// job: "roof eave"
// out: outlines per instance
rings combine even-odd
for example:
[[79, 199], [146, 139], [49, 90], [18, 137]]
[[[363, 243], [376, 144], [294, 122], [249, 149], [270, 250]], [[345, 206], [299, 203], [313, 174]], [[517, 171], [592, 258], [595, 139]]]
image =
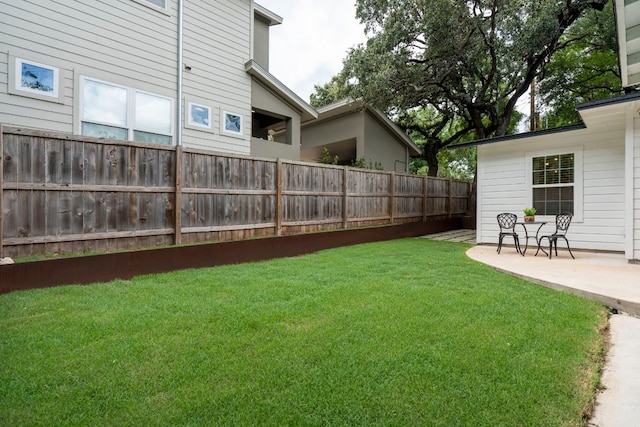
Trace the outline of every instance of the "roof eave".
[[579, 124], [566, 126], [557, 128], [540, 130], [529, 132], [503, 136], [472, 141], [467, 143], [455, 144], [449, 145], [445, 148], [449, 150], [454, 150], [464, 148], [477, 147], [477, 146], [509, 141], [529, 138], [566, 132], [583, 129], [587, 128], [583, 122]]
[[282, 24], [283, 18], [271, 11], [260, 5], [256, 3], [254, 5], [254, 14], [259, 16], [264, 20], [271, 26]]
[[252, 59], [245, 64], [245, 71], [250, 75], [255, 78], [261, 83], [284, 99], [293, 107], [301, 113], [301, 121], [316, 119], [318, 116], [318, 112], [290, 89]]

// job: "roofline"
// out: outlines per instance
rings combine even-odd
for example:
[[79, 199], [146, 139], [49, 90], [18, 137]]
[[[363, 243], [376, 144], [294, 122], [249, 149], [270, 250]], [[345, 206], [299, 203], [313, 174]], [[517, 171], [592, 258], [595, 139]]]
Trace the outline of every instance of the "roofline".
[[258, 15], [268, 22], [269, 26], [272, 26], [282, 24], [283, 18], [273, 12], [269, 10], [257, 3], [254, 3], [254, 14]]
[[411, 149], [413, 149], [416, 155], [420, 155], [421, 151], [419, 147], [413, 142], [409, 136], [405, 133], [385, 114], [381, 111], [376, 108], [369, 107], [365, 103], [365, 109], [370, 112], [377, 117], [380, 122], [389, 130], [393, 133], [395, 133], [404, 144]]
[[[388, 116], [378, 109], [369, 105], [361, 100], [355, 100], [351, 98], [345, 98], [318, 108], [317, 110], [319, 114], [327, 113], [340, 108], [347, 107], [351, 107], [350, 113], [360, 110], [365, 110], [370, 112], [378, 121], [401, 141], [405, 145], [414, 151], [416, 156], [421, 154], [421, 149], [412, 141], [410, 137], [403, 132]], [[302, 124], [303, 127], [317, 124], [317, 121], [308, 121]], [[330, 120], [332, 117], [319, 120]]]
[[473, 147], [483, 145], [514, 140], [529, 138], [567, 132], [577, 130], [585, 129], [586, 127], [584, 123], [574, 125], [570, 125], [556, 128], [540, 130], [529, 132], [502, 136], [473, 141], [465, 143], [448, 145], [446, 148], [450, 150]]
[[593, 108], [623, 103], [636, 100], [640, 100], [640, 91], [635, 91], [619, 96], [605, 99], [592, 101], [577, 105], [576, 108], [577, 111], [587, 110]]
[[[503, 136], [478, 140], [460, 144], [453, 144], [446, 147], [447, 149], [452, 150], [506, 141], [542, 136], [549, 134], [560, 133], [587, 128], [583, 122], [578, 124], [555, 128]], [[587, 102], [576, 106], [576, 111], [581, 112], [587, 110], [625, 103], [637, 100], [640, 100], [640, 91], [635, 91], [630, 93], [615, 97]]]
[[317, 120], [319, 113], [290, 89], [257, 63], [255, 60], [249, 60], [245, 65], [245, 71], [252, 76], [282, 97], [304, 114], [306, 114]]
[[364, 102], [356, 100], [349, 98], [343, 98], [343, 99], [336, 101], [318, 108], [318, 112], [321, 113], [327, 112], [338, 108], [350, 105], [356, 106], [356, 105], [360, 108], [364, 107]]

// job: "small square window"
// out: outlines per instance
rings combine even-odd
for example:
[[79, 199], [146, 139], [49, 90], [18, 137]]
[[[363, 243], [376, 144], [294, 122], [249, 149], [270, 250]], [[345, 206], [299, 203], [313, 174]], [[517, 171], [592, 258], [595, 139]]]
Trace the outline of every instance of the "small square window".
[[222, 113], [222, 130], [224, 133], [242, 137], [243, 133], [243, 119], [241, 115], [224, 111]]
[[133, 1], [165, 14], [168, 14], [168, 0], [133, 0]]
[[59, 68], [43, 63], [29, 60], [9, 55], [10, 64], [9, 83], [8, 92], [12, 94], [30, 97], [48, 101], [63, 103], [64, 101], [63, 92], [61, 88], [62, 82], [62, 74]]
[[187, 125], [197, 127], [195, 128], [211, 129], [211, 107], [199, 104], [192, 102], [187, 102]]

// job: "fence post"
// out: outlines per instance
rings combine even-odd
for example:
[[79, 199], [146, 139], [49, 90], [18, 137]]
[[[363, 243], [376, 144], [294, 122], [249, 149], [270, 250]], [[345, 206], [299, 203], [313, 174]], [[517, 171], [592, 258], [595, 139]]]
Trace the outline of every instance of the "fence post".
[[2, 206], [4, 185], [3, 176], [4, 150], [3, 141], [4, 131], [3, 126], [0, 122], [0, 258], [4, 258], [3, 243], [3, 237], [4, 233], [3, 222], [3, 208]]
[[448, 184], [448, 217], [452, 217], [452, 211], [453, 205], [452, 207], [453, 195], [453, 180], [449, 177]]
[[181, 245], [182, 226], [181, 222], [182, 214], [182, 175], [184, 158], [182, 145], [177, 145], [175, 153], [176, 158], [175, 161], [176, 166], [175, 175], [175, 201], [174, 212], [175, 216], [174, 221], [174, 241], [176, 245]]
[[395, 197], [395, 171], [390, 172], [390, 201], [389, 205], [390, 213], [390, 223], [393, 224], [395, 219], [395, 206], [396, 202]]
[[283, 164], [281, 158], [277, 158], [276, 165], [276, 212], [275, 216], [276, 222], [276, 236], [281, 236], [282, 232], [283, 201], [283, 192], [282, 188], [283, 176], [282, 177], [283, 169]]
[[426, 174], [423, 178], [423, 222], [426, 222], [427, 218], [428, 200], [428, 179], [429, 179], [427, 175]]
[[348, 167], [344, 165], [343, 172], [343, 204], [342, 202], [343, 210], [343, 229], [347, 229], [348, 223]]

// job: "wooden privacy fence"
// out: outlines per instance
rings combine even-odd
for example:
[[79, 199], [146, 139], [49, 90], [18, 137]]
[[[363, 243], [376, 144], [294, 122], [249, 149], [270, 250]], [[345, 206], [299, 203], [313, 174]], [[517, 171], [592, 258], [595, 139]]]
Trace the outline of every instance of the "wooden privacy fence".
[[2, 192], [0, 199], [0, 255], [16, 257], [45, 253], [71, 253], [118, 250], [201, 242], [237, 240], [260, 236], [284, 235], [367, 226], [425, 221], [429, 218], [459, 216], [467, 212], [469, 184], [460, 181], [308, 163], [227, 155], [191, 149], [110, 140], [0, 126], [0, 188]]

